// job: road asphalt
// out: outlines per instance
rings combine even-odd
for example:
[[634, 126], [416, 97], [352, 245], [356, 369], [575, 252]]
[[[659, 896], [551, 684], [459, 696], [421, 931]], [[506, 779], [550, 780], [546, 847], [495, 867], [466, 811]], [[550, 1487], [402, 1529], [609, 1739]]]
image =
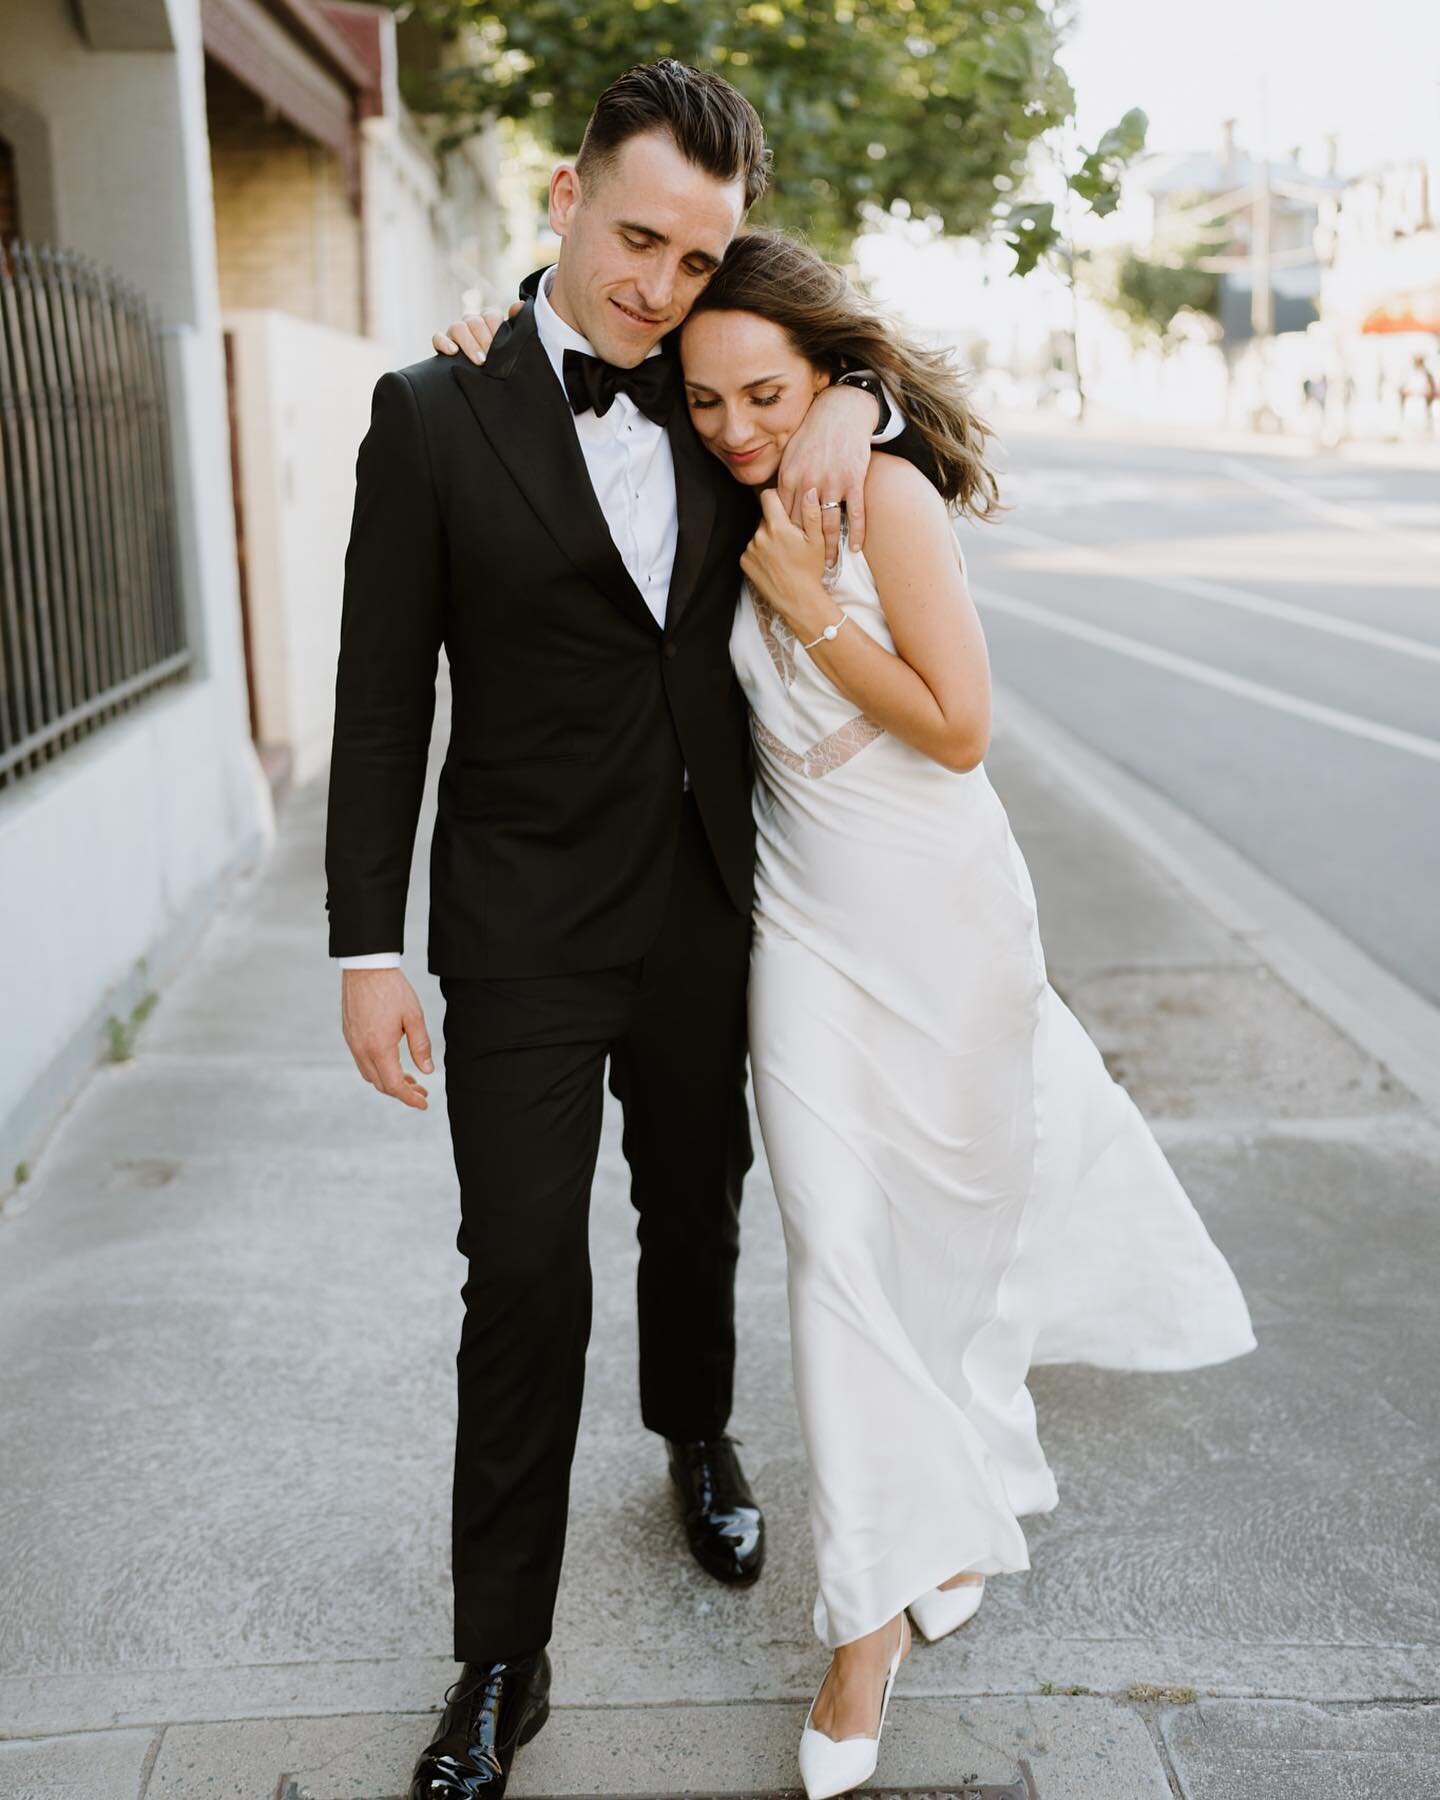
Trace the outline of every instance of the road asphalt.
[[999, 530], [968, 528], [963, 535], [997, 674], [1034, 708], [1192, 816], [1435, 1008], [1440, 1002], [1440, 829], [1440, 446], [1405, 463], [1291, 446], [1287, 455], [1265, 439], [1149, 439], [1020, 419], [1001, 426], [1002, 496], [1013, 506]]
[[[101, 1068], [0, 1215], [0, 1403], [7, 1426], [0, 1500], [0, 1795], [6, 1800], [369, 1800], [398, 1795], [450, 1678], [446, 1539], [459, 1269], [441, 1070], [426, 1115], [384, 1101], [358, 1078], [341, 1043], [322, 907], [323, 784], [293, 794], [267, 864], [242, 882], [141, 1030], [133, 1060]], [[1140, 841], [1059, 750], [1003, 716], [989, 766], [1034, 871], [1052, 976], [1150, 1119], [1249, 1296], [1260, 1348], [1229, 1366], [1171, 1377], [1044, 1367], [1032, 1382], [1062, 1504], [1028, 1528], [1033, 1569], [994, 1581], [974, 1622], [904, 1666], [879, 1765], [885, 1794], [1024, 1782], [1038, 1800], [1354, 1800], [1377, 1793], [1440, 1795], [1440, 1387], [1438, 1119]], [[554, 1654], [557, 1711], [516, 1765], [512, 1797], [793, 1793], [797, 1733], [827, 1657], [808, 1627], [813, 1578], [788, 1365], [781, 1234], [762, 1164], [747, 1184], [736, 1434], [771, 1527], [770, 1567], [753, 1591], [724, 1590], [688, 1560], [658, 1446], [639, 1426], [634, 1382], [633, 1231], [612, 1115], [595, 1187], [596, 1320]], [[412, 896], [410, 966], [438, 1041], [441, 1000], [419, 968], [425, 904], [423, 855]]]

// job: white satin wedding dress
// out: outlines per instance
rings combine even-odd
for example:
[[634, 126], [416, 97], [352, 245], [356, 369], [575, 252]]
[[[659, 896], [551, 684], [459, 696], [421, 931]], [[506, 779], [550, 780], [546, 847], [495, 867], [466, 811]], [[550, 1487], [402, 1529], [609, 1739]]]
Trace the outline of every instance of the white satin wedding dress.
[[[757, 770], [756, 934], [750, 981], [750, 1043], [757, 1108], [785, 1227], [796, 1391], [810, 1470], [811, 1515], [819, 1579], [814, 1626], [831, 1647], [868, 1633], [961, 1569], [990, 1574], [1029, 1567], [1019, 1516], [1049, 1510], [1058, 1500], [1025, 1382], [1032, 1361], [1079, 1361], [1121, 1369], [1178, 1370], [1220, 1362], [1255, 1345], [1239, 1287], [1127, 1094], [1111, 1080], [1093, 1043], [1047, 982], [1030, 879], [986, 772], [950, 773], [857, 714], [747, 583], [732, 632], [731, 655], [751, 708]], [[834, 594], [858, 627], [893, 649], [875, 584], [863, 557], [845, 549]]]

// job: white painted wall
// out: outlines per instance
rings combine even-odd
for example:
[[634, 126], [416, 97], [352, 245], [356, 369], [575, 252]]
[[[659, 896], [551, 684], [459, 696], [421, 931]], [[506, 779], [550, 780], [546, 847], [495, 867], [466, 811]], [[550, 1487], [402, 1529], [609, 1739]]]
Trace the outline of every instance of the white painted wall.
[[447, 207], [431, 156], [412, 134], [415, 128], [402, 116], [366, 120], [361, 135], [367, 335], [394, 348], [396, 367], [419, 360], [429, 353], [431, 332], [458, 316], [466, 279], [446, 235]]
[[324, 769], [330, 750], [345, 552], [353, 507], [356, 452], [369, 423], [371, 392], [379, 375], [402, 359], [382, 345], [273, 311], [237, 311], [224, 316], [235, 350], [240, 477], [246, 548], [247, 594], [261, 743], [290, 746], [293, 778], [301, 783]]
[[0, 951], [5, 961], [3, 1002], [14, 1027], [0, 1036], [0, 1194], [10, 1187], [17, 1164], [34, 1158], [50, 1126], [105, 1052], [107, 1016], [125, 1019], [141, 996], [157, 988], [196, 938], [235, 872], [257, 860], [265, 842], [258, 822], [269, 817], [269, 794], [253, 758], [243, 761], [232, 754], [232, 733], [208, 683], [196, 682], [149, 701], [0, 800]]
[[367, 119], [361, 129], [367, 335], [391, 346], [400, 366], [427, 356], [432, 333], [475, 306], [508, 308], [523, 277], [540, 262], [555, 260], [555, 240], [537, 257], [533, 240], [544, 209], [536, 206], [551, 161], [514, 122], [485, 124], [441, 159], [436, 152], [433, 124], [410, 115], [400, 98], [394, 20], [386, 17], [381, 27], [383, 115]]
[[0, 0], [0, 88], [48, 121], [56, 241], [114, 270], [148, 294], [163, 322], [176, 470], [181, 577], [195, 669], [187, 683], [161, 693], [0, 795], [0, 948], [6, 1016], [23, 1023], [0, 1044], [0, 1193], [94, 1063], [108, 1012], [123, 1013], [193, 935], [233, 872], [259, 858], [273, 828], [269, 799], [249, 739], [236, 570], [198, 0], [151, 0], [167, 12], [175, 51], [99, 52], [87, 48], [65, 0]]

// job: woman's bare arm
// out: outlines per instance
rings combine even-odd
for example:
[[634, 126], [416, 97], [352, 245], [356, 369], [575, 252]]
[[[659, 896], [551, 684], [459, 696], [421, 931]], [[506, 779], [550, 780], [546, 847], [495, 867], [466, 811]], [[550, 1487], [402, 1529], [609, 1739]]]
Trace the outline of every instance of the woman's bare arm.
[[[975, 768], [987, 751], [990, 727], [990, 678], [983, 632], [960, 565], [948, 511], [935, 489], [917, 470], [899, 459], [876, 457], [867, 479], [870, 525], [865, 555], [878, 589], [896, 649], [892, 654], [853, 622], [807, 651], [835, 686], [867, 717], [944, 767], [959, 772]], [[804, 645], [844, 618], [843, 609], [823, 586], [818, 494], [806, 498], [803, 532], [790, 523], [775, 495], [762, 494], [765, 520], [742, 559], [742, 568], [761, 594], [781, 613]]]

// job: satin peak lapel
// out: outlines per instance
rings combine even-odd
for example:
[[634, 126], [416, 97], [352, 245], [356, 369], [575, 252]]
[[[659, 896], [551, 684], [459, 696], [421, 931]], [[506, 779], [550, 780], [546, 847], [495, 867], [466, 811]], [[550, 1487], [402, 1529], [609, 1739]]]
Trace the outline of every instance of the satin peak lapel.
[[667, 606], [667, 630], [672, 630], [696, 588], [716, 518], [716, 478], [725, 479], [714, 459], [704, 449], [686, 413], [683, 398], [677, 402], [667, 428], [675, 471], [678, 521], [678, 536]]
[[529, 305], [499, 332], [486, 362], [478, 367], [462, 360], [452, 371], [482, 431], [543, 525], [580, 574], [600, 588], [627, 616], [654, 633], [660, 629], [617, 549], [591, 483], [565, 395], [554, 374], [535, 327], [533, 305]]

